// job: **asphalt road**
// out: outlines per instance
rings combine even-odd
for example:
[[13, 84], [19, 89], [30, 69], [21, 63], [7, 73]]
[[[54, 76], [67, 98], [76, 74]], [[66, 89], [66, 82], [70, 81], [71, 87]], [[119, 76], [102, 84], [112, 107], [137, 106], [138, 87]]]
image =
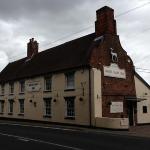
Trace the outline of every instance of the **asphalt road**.
[[93, 130], [93, 131], [87, 129], [83, 130], [77, 129], [69, 129], [61, 127], [45, 127], [26, 125], [13, 125], [10, 123], [0, 123], [0, 150], [112, 150], [110, 149], [118, 150], [149, 150], [150, 148], [150, 138], [145, 138], [130, 136], [120, 135], [109, 132], [102, 132], [97, 130]]

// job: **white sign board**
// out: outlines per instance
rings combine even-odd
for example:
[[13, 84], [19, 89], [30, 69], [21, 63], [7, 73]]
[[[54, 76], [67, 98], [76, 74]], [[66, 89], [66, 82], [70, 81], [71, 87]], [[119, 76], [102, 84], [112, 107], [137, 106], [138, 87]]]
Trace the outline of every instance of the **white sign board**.
[[110, 106], [110, 113], [119, 113], [123, 112], [123, 102], [112, 102]]
[[29, 82], [31, 83], [27, 83], [26, 87], [27, 91], [31, 92], [35, 92], [40, 90], [41, 87], [39, 82]]
[[117, 64], [112, 64], [109, 66], [104, 66], [104, 76], [113, 77], [117, 78], [121, 78], [126, 79], [126, 74], [124, 69], [120, 69]]

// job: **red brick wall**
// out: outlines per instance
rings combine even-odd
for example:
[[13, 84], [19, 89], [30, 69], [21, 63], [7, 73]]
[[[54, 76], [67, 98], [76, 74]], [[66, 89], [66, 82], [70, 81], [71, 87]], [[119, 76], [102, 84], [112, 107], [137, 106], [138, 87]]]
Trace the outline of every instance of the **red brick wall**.
[[[127, 117], [127, 109], [128, 111], [127, 105], [125, 100], [125, 96], [134, 96], [136, 95], [135, 91], [134, 74], [134, 68], [132, 60], [130, 58], [121, 46], [119, 39], [119, 36], [115, 35], [107, 34], [106, 36], [105, 34], [103, 41], [98, 41], [93, 44], [93, 50], [92, 50], [90, 62], [93, 67], [100, 68], [102, 72], [102, 113], [103, 117], [121, 117], [122, 115], [125, 117]], [[111, 52], [110, 48], [113, 48], [115, 53], [117, 53], [118, 57], [118, 61], [117, 63], [120, 69], [125, 69], [126, 73], [126, 79], [115, 78], [113, 77], [108, 77], [104, 76], [103, 67], [106, 66], [110, 66], [112, 62], [111, 57]], [[110, 105], [113, 100], [113, 102], [118, 101], [122, 101], [124, 104], [124, 112], [122, 113], [110, 113]], [[130, 62], [127, 61], [131, 60], [130, 61]]]

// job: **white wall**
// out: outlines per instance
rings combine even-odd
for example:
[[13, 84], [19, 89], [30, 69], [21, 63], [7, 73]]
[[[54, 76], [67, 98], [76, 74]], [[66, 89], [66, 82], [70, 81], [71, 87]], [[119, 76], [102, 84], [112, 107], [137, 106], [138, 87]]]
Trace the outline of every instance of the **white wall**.
[[[147, 99], [139, 102], [137, 102], [137, 123], [150, 123], [150, 89], [140, 80], [135, 76], [134, 78], [135, 80], [136, 94], [137, 98], [138, 98]], [[147, 113], [143, 113], [143, 106], [147, 106]]]

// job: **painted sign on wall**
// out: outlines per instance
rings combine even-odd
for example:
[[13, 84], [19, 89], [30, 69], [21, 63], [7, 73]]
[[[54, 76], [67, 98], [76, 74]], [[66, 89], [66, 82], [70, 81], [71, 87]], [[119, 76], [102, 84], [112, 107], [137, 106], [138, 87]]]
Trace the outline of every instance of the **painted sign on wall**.
[[27, 91], [32, 92], [39, 91], [41, 87], [41, 86], [39, 82], [29, 82], [31, 83], [27, 83], [26, 86]]
[[109, 66], [104, 66], [104, 76], [113, 77], [117, 78], [121, 78], [126, 79], [126, 76], [125, 69], [120, 69], [117, 64], [113, 64], [113, 63]]
[[123, 102], [112, 102], [110, 106], [110, 113], [119, 113], [123, 112]]

